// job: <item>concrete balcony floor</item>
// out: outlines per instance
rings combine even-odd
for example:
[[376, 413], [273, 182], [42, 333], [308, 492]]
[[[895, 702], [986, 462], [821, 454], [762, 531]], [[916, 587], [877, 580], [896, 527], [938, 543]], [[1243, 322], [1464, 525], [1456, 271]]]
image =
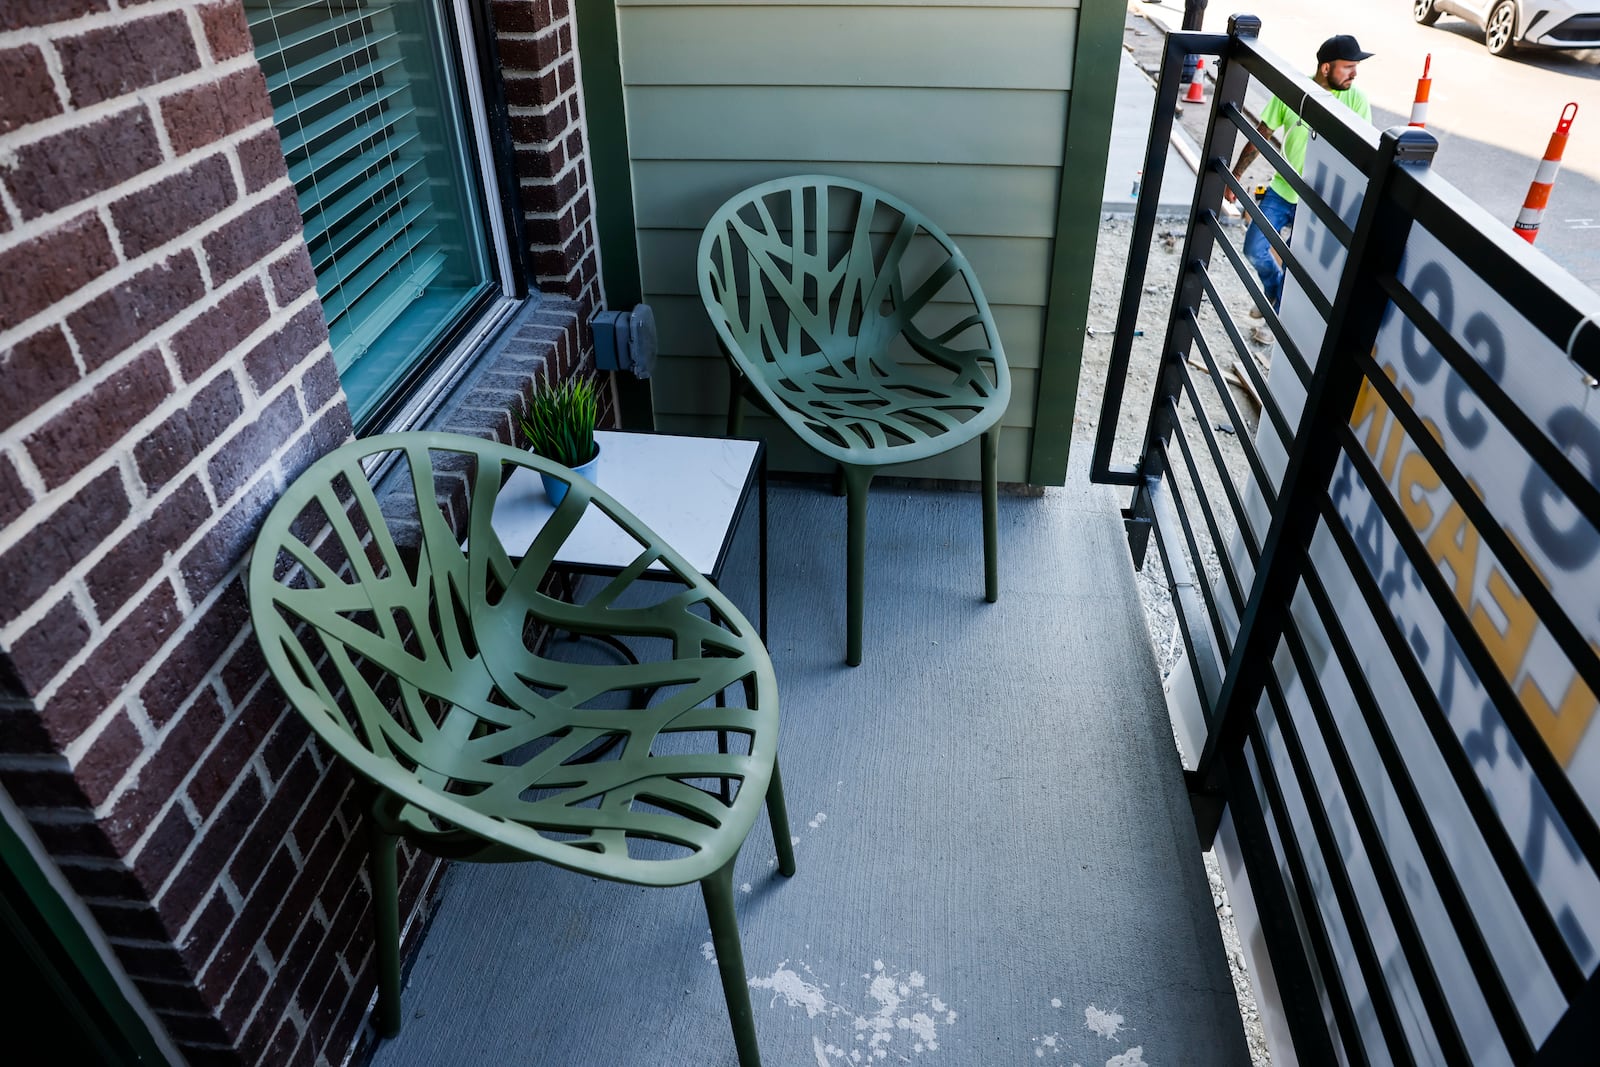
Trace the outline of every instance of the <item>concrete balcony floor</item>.
[[[845, 503], [820, 485], [775, 483], [770, 492], [770, 646], [783, 702], [782, 767], [799, 867], [793, 880], [779, 877], [764, 819], [747, 840], [735, 869], [744, 952], [764, 1062], [770, 1067], [826, 1067], [875, 1063], [957, 1067], [1248, 1064], [1249, 1059], [1119, 518], [1109, 491], [1089, 486], [1078, 464], [1067, 486], [1039, 497], [1001, 496], [1001, 600], [983, 602], [979, 496], [880, 483], [871, 498], [865, 664], [844, 666]], [[734, 1067], [735, 1053], [697, 887], [657, 890], [603, 883], [538, 864], [454, 867], [404, 993], [405, 1028], [377, 1050], [375, 1065], [516, 1064], [531, 1067]], [[744, 527], [724, 587], [755, 617], [753, 514]]]

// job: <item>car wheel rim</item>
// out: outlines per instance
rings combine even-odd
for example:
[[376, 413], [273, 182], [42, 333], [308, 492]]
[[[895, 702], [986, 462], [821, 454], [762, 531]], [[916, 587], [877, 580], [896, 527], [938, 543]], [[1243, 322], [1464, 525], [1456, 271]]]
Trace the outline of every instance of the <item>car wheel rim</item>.
[[1495, 12], [1490, 21], [1487, 33], [1489, 47], [1493, 50], [1497, 51], [1503, 48], [1511, 33], [1512, 11], [1508, 8], [1501, 8]]
[[1430, 13], [1432, 5], [1432, 0], [1417, 0], [1414, 4], [1414, 19], [1420, 20], [1426, 17]]

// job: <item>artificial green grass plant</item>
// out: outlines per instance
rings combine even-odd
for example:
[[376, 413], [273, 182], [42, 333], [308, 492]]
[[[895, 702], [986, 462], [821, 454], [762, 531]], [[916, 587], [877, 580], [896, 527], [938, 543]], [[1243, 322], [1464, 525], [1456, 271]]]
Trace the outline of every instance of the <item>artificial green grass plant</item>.
[[519, 422], [533, 452], [566, 466], [575, 468], [593, 459], [597, 451], [594, 435], [597, 418], [597, 401], [594, 383], [586, 379], [568, 379], [533, 395], [524, 412], [519, 415]]

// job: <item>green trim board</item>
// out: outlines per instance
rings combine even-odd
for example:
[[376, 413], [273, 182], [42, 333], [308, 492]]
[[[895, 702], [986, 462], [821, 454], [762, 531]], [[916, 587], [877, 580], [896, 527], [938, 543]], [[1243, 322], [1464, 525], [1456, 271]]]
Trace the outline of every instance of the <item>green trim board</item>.
[[1028, 481], [1037, 486], [1064, 485], [1082, 362], [1082, 348], [1087, 319], [1125, 20], [1124, 4], [1083, 3], [1079, 16], [1060, 193], [1043, 352]]
[[614, 0], [575, 0], [577, 44], [582, 72], [583, 101], [589, 133], [589, 152], [596, 207], [603, 281], [608, 304], [621, 307], [637, 303], [641, 296], [638, 255], [634, 243], [634, 215], [627, 118], [622, 87], [621, 59]]
[[[613, 0], [575, 0], [574, 14], [584, 110], [587, 124], [591, 182], [593, 186], [604, 302], [612, 308], [629, 308], [642, 300], [627, 119], [623, 87], [616, 10]], [[654, 423], [649, 384], [622, 373], [614, 376], [622, 410], [619, 414], [624, 429], [652, 429]]]

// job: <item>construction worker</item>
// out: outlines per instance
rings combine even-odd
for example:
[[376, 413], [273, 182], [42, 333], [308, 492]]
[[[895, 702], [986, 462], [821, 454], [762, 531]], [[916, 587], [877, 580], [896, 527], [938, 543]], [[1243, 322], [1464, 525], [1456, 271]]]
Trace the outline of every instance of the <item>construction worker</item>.
[[[1353, 86], [1359, 63], [1374, 54], [1362, 50], [1354, 36], [1338, 34], [1326, 40], [1318, 49], [1314, 82], [1370, 123], [1372, 109], [1366, 94]], [[1303, 167], [1311, 132], [1310, 127], [1275, 95], [1262, 110], [1257, 129], [1268, 138], [1276, 131], [1283, 131], [1283, 156], [1298, 174]], [[1274, 311], [1279, 310], [1285, 273], [1269, 241], [1253, 220], [1244, 237], [1243, 256], [1255, 269]], [[1299, 196], [1281, 174], [1275, 174], [1259, 204], [1262, 214], [1280, 233], [1292, 223]], [[1239, 179], [1259, 154], [1257, 148], [1247, 140], [1231, 173]], [[1260, 344], [1271, 344], [1274, 338], [1264, 323], [1253, 327], [1251, 339]], [[1236, 199], [1230, 188], [1224, 194], [1228, 201]], [[1252, 308], [1251, 318], [1261, 318], [1260, 310]]]

